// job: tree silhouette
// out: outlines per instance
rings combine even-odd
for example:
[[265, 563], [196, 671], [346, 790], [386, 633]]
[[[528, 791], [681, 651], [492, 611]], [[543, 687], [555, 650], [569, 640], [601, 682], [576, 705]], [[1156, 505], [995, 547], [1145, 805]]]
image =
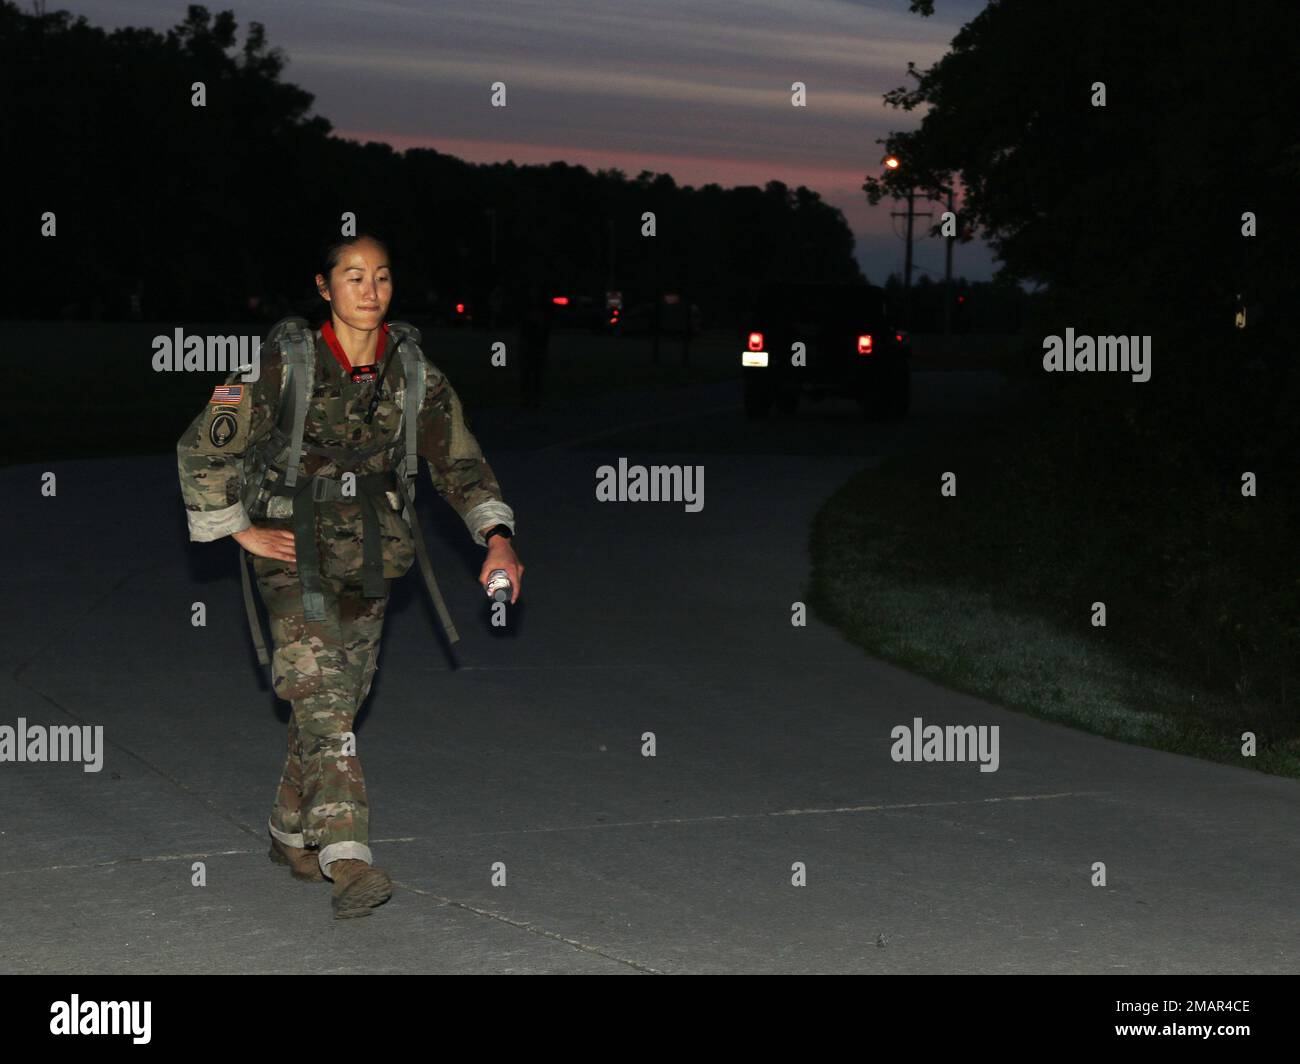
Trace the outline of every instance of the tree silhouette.
[[[312, 113], [313, 95], [282, 79], [289, 60], [253, 21], [240, 44], [234, 13], [190, 5], [182, 22], [165, 33], [131, 28], [107, 32], [65, 12], [32, 15], [0, 0], [0, 73], [7, 103], [0, 120], [8, 156], [36, 162], [4, 210], [38, 281], [33, 299], [6, 290], [0, 314], [25, 317], [127, 315], [133, 293], [142, 292], [145, 317], [232, 318], [250, 313], [248, 297], [281, 295], [300, 311], [315, 308], [316, 250], [340, 228], [342, 211], [354, 211], [361, 226], [389, 234], [397, 265], [398, 299], [416, 308], [430, 291], [483, 301], [522, 292], [528, 270], [541, 270], [543, 283], [598, 296], [611, 280], [633, 300], [689, 284], [693, 301], [724, 317], [756, 283], [775, 275], [836, 282], [859, 277], [846, 220], [812, 191], [771, 182], [766, 188], [679, 187], [669, 174], [598, 172], [570, 165], [469, 164], [429, 148], [397, 152], [387, 145], [337, 139], [328, 120]], [[45, 210], [58, 216], [58, 237], [41, 238], [37, 226]], [[658, 236], [642, 238], [640, 218], [648, 209], [658, 216]], [[192, 105], [195, 84], [206, 91], [206, 107]]]

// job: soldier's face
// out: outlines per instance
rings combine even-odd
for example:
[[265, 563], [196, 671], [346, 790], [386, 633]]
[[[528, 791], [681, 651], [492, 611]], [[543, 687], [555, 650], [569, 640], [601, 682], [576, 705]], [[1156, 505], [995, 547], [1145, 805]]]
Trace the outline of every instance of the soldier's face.
[[372, 241], [362, 240], [346, 248], [335, 267], [327, 284], [322, 275], [317, 275], [318, 290], [331, 304], [333, 312], [340, 320], [356, 329], [367, 331], [379, 327], [386, 315], [392, 296], [392, 278], [385, 251]]

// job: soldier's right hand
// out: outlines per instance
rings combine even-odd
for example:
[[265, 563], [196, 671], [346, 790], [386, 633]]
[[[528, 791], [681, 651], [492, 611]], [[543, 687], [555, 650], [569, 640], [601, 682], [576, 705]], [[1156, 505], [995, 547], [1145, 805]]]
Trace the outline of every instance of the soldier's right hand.
[[296, 563], [295, 541], [293, 531], [285, 529], [261, 527], [254, 525], [238, 533], [233, 533], [232, 537], [249, 553], [258, 556]]

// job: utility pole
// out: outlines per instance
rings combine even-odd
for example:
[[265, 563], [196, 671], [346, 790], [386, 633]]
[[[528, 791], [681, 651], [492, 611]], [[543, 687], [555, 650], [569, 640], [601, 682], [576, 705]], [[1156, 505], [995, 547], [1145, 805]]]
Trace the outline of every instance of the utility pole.
[[914, 188], [909, 186], [907, 196], [906, 229], [905, 274], [904, 281], [905, 293], [910, 293], [913, 264], [913, 252], [914, 208]]
[[911, 315], [911, 281], [913, 266], [913, 247], [914, 219], [919, 216], [930, 217], [933, 212], [915, 212], [915, 188], [909, 184], [907, 195], [907, 212], [891, 212], [891, 217], [906, 217], [906, 241], [904, 287], [904, 305], [905, 327], [910, 330], [912, 326]]
[[[952, 296], [951, 289], [953, 245], [956, 238], [955, 235], [946, 237], [944, 297], [944, 333], [947, 337], [951, 332], [951, 318]], [[947, 189], [947, 212], [953, 215], [953, 189], [950, 184]], [[955, 215], [954, 217], [954, 233], [955, 231]]]

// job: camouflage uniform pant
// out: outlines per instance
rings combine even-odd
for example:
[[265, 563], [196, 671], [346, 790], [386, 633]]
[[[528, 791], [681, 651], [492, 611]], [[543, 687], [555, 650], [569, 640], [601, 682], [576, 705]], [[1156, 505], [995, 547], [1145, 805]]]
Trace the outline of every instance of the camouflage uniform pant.
[[269, 823], [272, 835], [287, 845], [317, 849], [322, 872], [335, 859], [357, 859], [373, 863], [368, 841], [368, 809], [364, 779], [351, 734], [353, 722], [373, 683], [387, 599], [365, 599], [360, 584], [322, 575], [327, 620], [307, 623], [303, 614], [298, 570], [277, 559], [253, 558], [260, 593], [268, 611], [273, 643], [272, 676], [275, 693], [293, 705], [288, 731], [288, 752]]

